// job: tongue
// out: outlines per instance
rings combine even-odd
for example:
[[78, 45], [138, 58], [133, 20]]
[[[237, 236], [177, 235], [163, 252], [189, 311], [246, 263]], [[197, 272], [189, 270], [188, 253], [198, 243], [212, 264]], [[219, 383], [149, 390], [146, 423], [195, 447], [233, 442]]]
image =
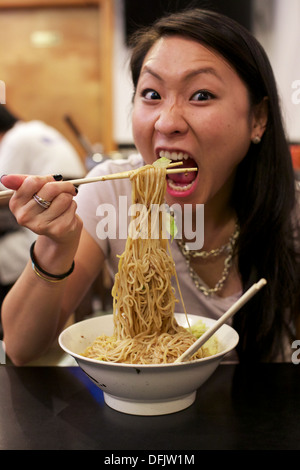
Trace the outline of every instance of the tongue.
[[[180, 173], [168, 174], [168, 178], [175, 182], [173, 183], [186, 185], [190, 183], [196, 178], [197, 172], [189, 172], [185, 173], [184, 172]], [[193, 168], [197, 166], [194, 160], [190, 158], [186, 159], [188, 160], [183, 160], [183, 164], [178, 168]]]

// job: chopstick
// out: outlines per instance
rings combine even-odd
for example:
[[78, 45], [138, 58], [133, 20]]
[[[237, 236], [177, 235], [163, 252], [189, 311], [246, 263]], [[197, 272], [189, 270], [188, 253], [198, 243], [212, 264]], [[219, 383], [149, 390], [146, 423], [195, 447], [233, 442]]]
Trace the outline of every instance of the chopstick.
[[263, 277], [261, 280], [251, 286], [215, 323], [211, 328], [210, 328], [194, 343], [178, 358], [173, 363], [178, 363], [183, 362], [189, 359], [194, 353], [198, 351], [203, 344], [229, 319], [261, 289], [267, 282]]
[[[83, 178], [68, 180], [67, 181], [77, 186], [78, 185], [91, 183], [103, 181], [121, 179], [129, 178], [138, 170], [129, 170], [129, 171], [100, 176], [98, 177]], [[175, 168], [167, 169], [171, 167], [183, 164], [179, 161], [174, 163], [169, 164], [166, 171], [167, 174], [178, 173], [182, 173], [193, 172], [198, 170], [198, 168]], [[0, 200], [5, 199], [10, 197], [14, 194], [15, 190], [4, 190], [0, 192]]]

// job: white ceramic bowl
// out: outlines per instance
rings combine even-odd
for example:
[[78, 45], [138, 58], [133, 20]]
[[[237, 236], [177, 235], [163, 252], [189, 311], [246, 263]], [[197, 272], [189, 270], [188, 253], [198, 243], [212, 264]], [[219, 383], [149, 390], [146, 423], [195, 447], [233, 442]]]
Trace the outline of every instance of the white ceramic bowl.
[[[137, 415], [158, 415], [167, 414], [179, 411], [188, 407], [195, 401], [197, 389], [211, 376], [225, 355], [234, 349], [239, 339], [237, 332], [231, 327], [224, 324], [215, 334], [218, 340], [220, 352], [213, 356], [189, 362], [172, 364], [136, 365], [121, 363], [112, 363], [86, 358], [81, 355], [94, 339], [102, 334], [113, 335], [113, 315], [105, 315], [78, 322], [65, 329], [59, 336], [59, 343], [62, 349], [73, 357], [81, 368], [96, 385], [103, 391], [105, 403], [112, 408], [121, 412]], [[191, 326], [201, 319], [209, 328], [215, 321], [210, 319], [193, 315], [188, 315]], [[176, 314], [177, 322], [183, 326], [187, 326], [185, 314]]]

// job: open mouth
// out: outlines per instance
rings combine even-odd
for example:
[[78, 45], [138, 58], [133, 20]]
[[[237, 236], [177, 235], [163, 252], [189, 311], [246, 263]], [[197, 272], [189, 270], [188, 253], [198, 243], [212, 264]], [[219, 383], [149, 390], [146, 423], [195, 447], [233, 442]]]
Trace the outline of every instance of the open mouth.
[[[197, 172], [182, 172], [184, 173], [168, 174], [167, 177], [167, 191], [171, 194], [175, 196], [180, 197], [186, 196], [191, 194], [195, 188], [198, 174]], [[194, 168], [198, 166], [194, 159], [190, 157], [187, 153], [182, 152], [161, 150], [159, 153], [159, 157], [164, 157], [169, 159], [173, 161], [178, 161], [182, 162], [181, 168]]]

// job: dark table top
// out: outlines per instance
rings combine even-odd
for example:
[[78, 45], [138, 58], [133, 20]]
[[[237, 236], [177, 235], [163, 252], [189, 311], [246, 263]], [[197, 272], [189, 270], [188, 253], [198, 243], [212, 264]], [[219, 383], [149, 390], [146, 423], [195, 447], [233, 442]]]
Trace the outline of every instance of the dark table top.
[[108, 407], [104, 402], [102, 393], [78, 367], [28, 367], [0, 366], [0, 450], [58, 450], [104, 450], [109, 457], [113, 451], [133, 450], [176, 452], [180, 451], [219, 450], [300, 450], [300, 365], [291, 364], [263, 364], [255, 367], [236, 365], [221, 365], [211, 377], [198, 391], [195, 403], [185, 410], [169, 415], [144, 417], [123, 414]]

